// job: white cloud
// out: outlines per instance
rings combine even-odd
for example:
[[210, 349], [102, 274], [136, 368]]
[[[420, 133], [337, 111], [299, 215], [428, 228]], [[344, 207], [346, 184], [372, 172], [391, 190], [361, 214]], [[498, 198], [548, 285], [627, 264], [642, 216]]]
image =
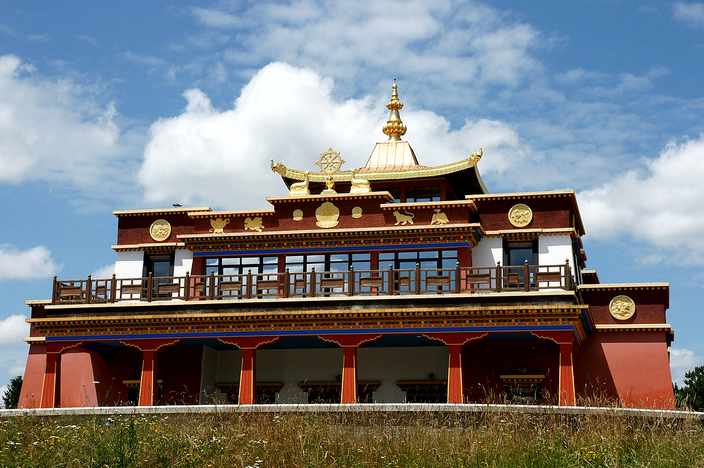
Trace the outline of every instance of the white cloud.
[[241, 24], [241, 20], [236, 16], [220, 10], [206, 8], [194, 7], [190, 11], [196, 19], [205, 26], [217, 28], [227, 28], [237, 26]]
[[581, 210], [588, 228], [595, 238], [611, 238], [617, 236], [624, 236], [646, 241], [655, 249], [650, 256], [651, 260], [691, 263], [704, 263], [704, 239], [701, 235], [704, 225], [704, 151], [704, 134], [698, 138], [668, 145], [657, 158], [645, 161], [640, 168], [635, 168], [606, 182], [601, 187], [579, 193]]
[[0, 280], [45, 278], [50, 277], [56, 274], [58, 267], [51, 255], [50, 251], [44, 246], [38, 246], [23, 250], [18, 249], [12, 246], [0, 244]]
[[704, 26], [704, 3], [696, 3], [676, 2], [673, 6], [673, 14], [674, 18], [694, 26]]
[[[353, 92], [380, 84], [375, 77], [384, 76], [386, 81], [396, 75], [408, 83], [416, 81], [415, 87], [446, 91], [433, 93], [431, 101], [438, 102], [446, 99], [448, 104], [462, 106], [467, 104], [466, 98], [477, 96], [494, 84], [513, 86], [524, 81], [541, 68], [533, 53], [541, 44], [538, 32], [529, 24], [513, 19], [510, 15], [476, 2], [450, 0], [420, 1], [379, 0], [372, 2], [335, 2], [303, 0], [285, 3], [270, 1], [255, 2], [238, 9], [194, 9], [193, 14], [197, 21], [217, 28], [236, 27], [237, 48], [225, 53], [225, 57], [238, 67], [257, 67], [269, 61], [280, 61], [311, 68], [344, 84], [345, 91]], [[240, 23], [239, 18], [247, 18], [246, 23]]]
[[674, 382], [681, 386], [683, 383], [686, 372], [697, 366], [704, 364], [704, 359], [693, 351], [685, 348], [670, 348], [670, 365], [672, 373], [673, 382]]
[[115, 270], [114, 267], [115, 267], [114, 263], [110, 263], [99, 268], [90, 274], [94, 278], [102, 279], [105, 278], [110, 278], [113, 274]]
[[[364, 164], [375, 142], [386, 139], [381, 130], [387, 116], [384, 106], [390, 86], [384, 87], [384, 96], [339, 100], [333, 97], [333, 81], [310, 70], [275, 62], [260, 70], [242, 90], [233, 107], [227, 110], [216, 110], [202, 91], [194, 89], [184, 92], [188, 107], [179, 116], [159, 120], [152, 125], [139, 179], [150, 202], [214, 203], [218, 206], [249, 208], [265, 205], [264, 196], [282, 192], [283, 184], [278, 176], [270, 171], [270, 160], [282, 161], [291, 167], [310, 168], [321, 152], [331, 146], [342, 152], [348, 167], [359, 167]], [[407, 136], [422, 164], [438, 164], [461, 159], [483, 145], [491, 156], [481, 161], [482, 172], [500, 172], [525, 155], [517, 134], [503, 123], [490, 120], [468, 120], [458, 129], [451, 129], [448, 120], [432, 112], [410, 109], [401, 113], [409, 129]]]
[[4, 408], [4, 402], [3, 398], [8, 388], [8, 386], [6, 385], [0, 385], [0, 408]]
[[11, 315], [0, 320], [0, 346], [11, 346], [13, 345], [22, 344], [24, 340], [28, 335], [29, 331], [29, 325], [25, 322], [26, 316], [17, 314], [15, 315]]
[[112, 196], [116, 186], [133, 176], [136, 162], [129, 154], [138, 154], [130, 143], [135, 136], [122, 133], [116, 122], [118, 117], [113, 104], [99, 104], [89, 88], [67, 79], [46, 79], [38, 76], [34, 68], [12, 55], [1, 55], [0, 60], [0, 168], [0, 183], [11, 183], [16, 184], [31, 180], [55, 183], [63, 187], [77, 188], [93, 197]]

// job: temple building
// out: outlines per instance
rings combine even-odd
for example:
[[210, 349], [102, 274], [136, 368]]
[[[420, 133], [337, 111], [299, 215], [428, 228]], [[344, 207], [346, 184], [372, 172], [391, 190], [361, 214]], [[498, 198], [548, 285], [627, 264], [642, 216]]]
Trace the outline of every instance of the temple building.
[[128, 405], [334, 403], [448, 403], [497, 402], [572, 405], [615, 403], [628, 407], [673, 408], [674, 402], [668, 351], [674, 335], [666, 319], [670, 289], [667, 283], [601, 283], [595, 270], [587, 268], [582, 239], [585, 232], [574, 191], [490, 193], [478, 173], [482, 150], [437, 166], [425, 166], [406, 139], [397, 86], [394, 82], [383, 133], [389, 138], [375, 144], [364, 167], [344, 170], [342, 154], [330, 148], [318, 156], [318, 170], [303, 170], [272, 162], [273, 177], [280, 177], [289, 193], [266, 198], [270, 209], [246, 211], [220, 211], [201, 206], [117, 211], [116, 267], [111, 278], [54, 279], [51, 299], [26, 301], [31, 310], [29, 348], [19, 406], [34, 408]]

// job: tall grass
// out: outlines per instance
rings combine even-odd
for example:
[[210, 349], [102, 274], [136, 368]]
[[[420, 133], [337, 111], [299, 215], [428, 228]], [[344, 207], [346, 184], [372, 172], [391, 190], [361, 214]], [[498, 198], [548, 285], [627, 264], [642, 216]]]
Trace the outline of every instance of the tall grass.
[[704, 466], [704, 426], [698, 421], [608, 416], [573, 416], [485, 413], [478, 414], [388, 413], [227, 414], [202, 415], [30, 417], [0, 419], [0, 466], [80, 467], [216, 467], [225, 466], [274, 467], [343, 466], [366, 467], [445, 467], [478, 466], [501, 467], [637, 466], [660, 467]]

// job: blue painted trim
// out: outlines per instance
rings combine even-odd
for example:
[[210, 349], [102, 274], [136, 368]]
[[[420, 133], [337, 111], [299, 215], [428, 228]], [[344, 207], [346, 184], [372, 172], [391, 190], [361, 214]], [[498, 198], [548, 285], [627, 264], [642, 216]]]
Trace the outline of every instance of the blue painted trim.
[[136, 335], [132, 334], [126, 335], [103, 335], [46, 337], [46, 341], [91, 341], [114, 340], [153, 339], [177, 339], [200, 338], [236, 337], [259, 336], [296, 336], [366, 334], [401, 334], [479, 332], [505, 332], [528, 331], [575, 331], [575, 327], [571, 325], [556, 325], [554, 326], [537, 326], [453, 327], [389, 328], [355, 329], [292, 330], [239, 332], [182, 333], [169, 333]]
[[273, 249], [261, 250], [238, 250], [216, 251], [198, 251], [193, 254], [196, 257], [207, 257], [231, 255], [249, 255], [258, 254], [262, 255], [271, 254], [302, 253], [325, 253], [369, 251], [383, 251], [403, 249], [442, 248], [451, 248], [472, 247], [472, 244], [468, 242], [452, 242], [448, 243], [420, 244], [409, 244], [374, 246], [356, 246], [338, 247], [304, 248]]

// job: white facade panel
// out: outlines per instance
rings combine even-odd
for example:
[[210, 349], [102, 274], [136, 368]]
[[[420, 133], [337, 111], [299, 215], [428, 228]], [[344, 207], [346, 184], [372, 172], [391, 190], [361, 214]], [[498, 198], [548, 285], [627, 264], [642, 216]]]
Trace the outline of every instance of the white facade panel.
[[[539, 265], [564, 265], [567, 261], [570, 267], [571, 275], [574, 281], [576, 271], [574, 263], [574, 257], [572, 239], [570, 236], [540, 236], [538, 245]], [[555, 285], [541, 284], [540, 286], [546, 287]]]
[[141, 251], [124, 251], [122, 252], [117, 252], [117, 259], [115, 263], [115, 274], [117, 278], [141, 278], [143, 274], [143, 269], [144, 253]]
[[193, 252], [187, 249], [175, 249], [174, 263], [173, 276], [179, 277], [180, 276], [184, 276], [191, 273], [191, 271], [193, 260]]
[[503, 262], [503, 242], [501, 237], [483, 237], [477, 245], [472, 248], [472, 267], [489, 267], [496, 266], [498, 262]]

